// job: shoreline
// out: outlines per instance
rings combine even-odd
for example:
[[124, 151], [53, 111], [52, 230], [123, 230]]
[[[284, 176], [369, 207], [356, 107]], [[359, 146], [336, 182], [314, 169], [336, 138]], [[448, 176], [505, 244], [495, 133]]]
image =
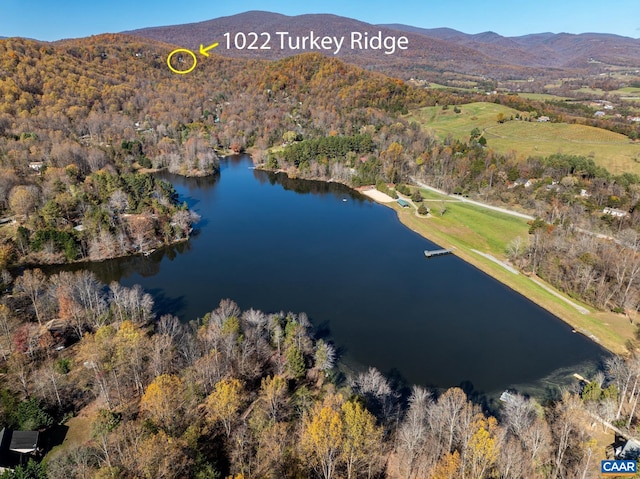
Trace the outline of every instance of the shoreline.
[[[573, 299], [538, 277], [531, 277], [518, 271], [514, 272], [514, 268], [488, 253], [479, 251], [448, 239], [445, 233], [436, 229], [427, 229], [428, 223], [416, 223], [422, 220], [429, 221], [429, 217], [413, 215], [415, 208], [401, 209], [394, 199], [378, 201], [377, 195], [372, 195], [362, 191], [356, 190], [374, 201], [395, 211], [399, 221], [404, 225], [422, 237], [437, 244], [443, 248], [455, 248], [454, 255], [528, 299], [571, 327], [574, 333], [580, 333], [609, 352], [616, 354], [625, 354], [627, 350], [624, 343], [631, 338], [621, 337], [619, 342], [599, 335], [596, 326], [603, 327], [609, 324], [594, 316], [604, 314], [583, 303], [575, 304], [579, 301]], [[576, 315], [583, 316], [582, 320], [577, 320]], [[618, 318], [628, 322], [628, 318]]]
[[[625, 343], [633, 338], [635, 325], [631, 319], [610, 312], [598, 311], [592, 307], [563, 293], [539, 277], [531, 277], [525, 274], [514, 274], [511, 265], [494, 256], [489, 252], [470, 247], [454, 236], [438, 228], [436, 223], [438, 218], [430, 214], [426, 216], [417, 215], [415, 205], [410, 200], [411, 208], [403, 208], [392, 198], [371, 186], [356, 187], [334, 180], [295, 177], [298, 179], [339, 183], [379, 204], [383, 205], [395, 211], [399, 221], [405, 226], [424, 238], [437, 244], [443, 248], [455, 248], [454, 255], [536, 304], [572, 328], [573, 332], [582, 334], [587, 338], [613, 354], [624, 354], [628, 352]], [[282, 169], [275, 171], [267, 168], [261, 163], [254, 167], [260, 170], [283, 173], [290, 177], [289, 172]], [[495, 209], [490, 205], [470, 203], [473, 207], [491, 210]], [[614, 322], [617, 328], [609, 328]], [[520, 219], [525, 222], [525, 214]], [[408, 199], [402, 194], [402, 199]]]

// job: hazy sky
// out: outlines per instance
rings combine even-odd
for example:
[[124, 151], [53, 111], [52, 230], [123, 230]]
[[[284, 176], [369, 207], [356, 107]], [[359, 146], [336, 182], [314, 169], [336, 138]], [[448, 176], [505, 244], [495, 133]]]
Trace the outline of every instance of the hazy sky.
[[0, 0], [0, 36], [21, 36], [45, 40], [87, 36], [107, 32], [117, 32], [151, 26], [168, 25], [201, 21], [251, 10], [264, 10], [290, 15], [309, 13], [331, 13], [371, 23], [402, 23], [425, 28], [448, 27], [468, 33], [477, 33], [490, 30], [506, 36], [545, 32], [558, 32], [578, 33], [589, 32], [612, 33], [636, 38], [640, 38], [640, 15], [638, 0], [437, 0], [393, 1], [307, 0], [303, 1], [203, 0], [21, 0]]

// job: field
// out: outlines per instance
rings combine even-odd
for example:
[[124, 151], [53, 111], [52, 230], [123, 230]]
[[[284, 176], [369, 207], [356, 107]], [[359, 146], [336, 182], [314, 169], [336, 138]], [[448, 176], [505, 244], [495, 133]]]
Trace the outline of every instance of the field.
[[611, 93], [619, 96], [623, 100], [636, 101], [640, 101], [640, 88], [636, 87], [626, 87], [611, 92]]
[[636, 87], [626, 87], [615, 90], [607, 91], [602, 90], [597, 88], [595, 89], [587, 87], [584, 87], [573, 91], [579, 93], [593, 95], [597, 95], [604, 98], [605, 95], [620, 97], [618, 98], [622, 100], [635, 101], [640, 101], [640, 88]]
[[502, 114], [507, 119], [516, 115], [519, 111], [497, 104], [480, 102], [467, 104], [458, 106], [462, 113], [455, 113], [451, 107], [443, 111], [441, 107], [428, 107], [410, 113], [409, 118], [432, 130], [442, 139], [450, 134], [455, 138], [467, 142], [471, 130], [476, 127], [484, 130], [487, 146], [499, 152], [505, 153], [514, 152], [521, 158], [529, 156], [546, 156], [556, 153], [579, 155], [593, 158], [597, 164], [604, 167], [614, 174], [629, 172], [640, 174], [640, 144], [631, 142], [626, 136], [606, 130], [588, 126], [559, 123], [543, 123], [513, 120], [498, 124], [498, 115]]
[[[425, 190], [421, 190], [422, 195], [426, 198], [425, 203], [432, 211], [432, 215], [427, 218], [415, 216], [413, 209], [402, 208], [395, 202], [385, 204], [395, 210], [403, 223], [416, 232], [446, 248], [456, 247], [455, 254], [538, 304], [571, 325], [577, 330], [588, 336], [593, 336], [602, 345], [612, 351], [619, 353], [625, 352], [625, 342], [633, 337], [634, 327], [626, 317], [608, 312], [598, 312], [578, 301], [561, 295], [581, 307], [589, 310], [589, 314], [582, 314], [573, 306], [549, 292], [523, 274], [515, 274], [493, 261], [478, 254], [474, 250], [491, 255], [499, 261], [506, 261], [505, 249], [511, 240], [519, 236], [526, 239], [529, 227], [526, 220], [466, 203], [458, 202], [449, 197]], [[444, 204], [447, 209], [444, 215], [440, 215], [440, 208]]]
[[531, 100], [544, 101], [550, 100], [551, 101], [562, 101], [568, 99], [567, 97], [552, 95], [553, 94], [535, 93], [519, 93], [518, 96]]

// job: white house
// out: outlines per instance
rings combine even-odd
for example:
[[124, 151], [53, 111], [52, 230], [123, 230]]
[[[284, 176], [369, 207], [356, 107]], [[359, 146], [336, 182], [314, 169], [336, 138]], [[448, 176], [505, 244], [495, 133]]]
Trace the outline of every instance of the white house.
[[628, 216], [628, 212], [619, 209], [608, 207], [603, 208], [603, 213], [606, 214], [616, 217], [624, 217]]

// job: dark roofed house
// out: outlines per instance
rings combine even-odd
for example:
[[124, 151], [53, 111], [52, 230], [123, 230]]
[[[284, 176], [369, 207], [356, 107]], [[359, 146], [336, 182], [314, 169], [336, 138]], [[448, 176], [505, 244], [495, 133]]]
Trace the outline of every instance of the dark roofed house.
[[[3, 466], [7, 465], [12, 466], [23, 462], [23, 455], [35, 456], [38, 452], [39, 431], [15, 431], [4, 427], [0, 432], [0, 462]], [[11, 453], [20, 455], [17, 457]]]
[[13, 431], [13, 433], [9, 447], [9, 450], [15, 452], [22, 454], [32, 454], [36, 452], [38, 447], [39, 431]]

